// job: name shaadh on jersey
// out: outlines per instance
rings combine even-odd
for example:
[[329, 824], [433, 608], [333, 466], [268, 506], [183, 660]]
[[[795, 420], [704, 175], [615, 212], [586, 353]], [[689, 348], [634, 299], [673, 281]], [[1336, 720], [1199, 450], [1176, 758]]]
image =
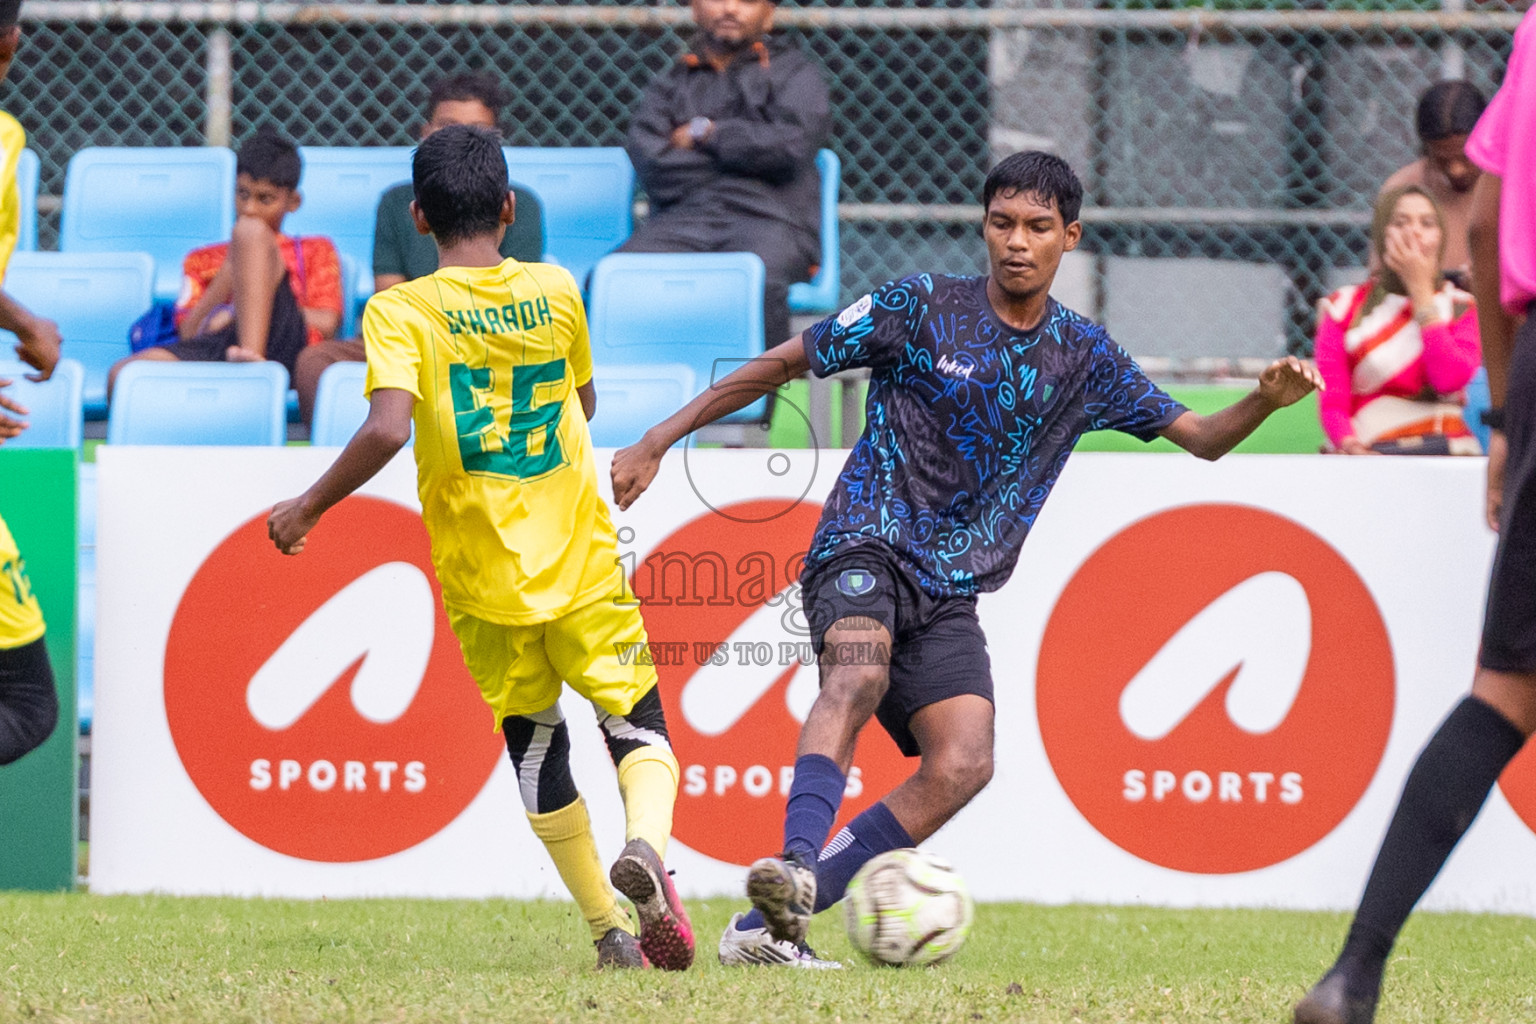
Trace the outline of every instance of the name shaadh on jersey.
[[452, 334], [470, 333], [481, 334], [499, 334], [530, 330], [536, 327], [550, 325], [551, 313], [547, 298], [541, 296], [535, 300], [526, 300], [497, 307], [493, 306], [466, 310], [444, 310]]

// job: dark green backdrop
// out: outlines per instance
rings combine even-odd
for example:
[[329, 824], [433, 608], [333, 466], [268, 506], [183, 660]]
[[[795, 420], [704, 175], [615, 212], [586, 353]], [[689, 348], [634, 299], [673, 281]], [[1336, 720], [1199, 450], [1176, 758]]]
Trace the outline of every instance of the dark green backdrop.
[[77, 451], [70, 449], [0, 449], [0, 512], [15, 537], [48, 626], [46, 638], [59, 693], [59, 723], [49, 740], [15, 764], [0, 768], [0, 888], [55, 890], [72, 888], [76, 875], [77, 783], [75, 651], [77, 538]]

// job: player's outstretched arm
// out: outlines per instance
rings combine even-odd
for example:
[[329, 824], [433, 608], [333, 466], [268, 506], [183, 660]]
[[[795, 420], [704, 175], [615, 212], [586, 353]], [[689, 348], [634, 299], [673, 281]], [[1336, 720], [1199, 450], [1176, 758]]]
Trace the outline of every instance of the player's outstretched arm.
[[1324, 384], [1315, 364], [1291, 356], [1272, 363], [1261, 375], [1258, 386], [1238, 402], [1209, 416], [1186, 412], [1161, 431], [1161, 435], [1200, 458], [1214, 460], [1224, 455], [1250, 434], [1275, 410], [1293, 404], [1315, 390], [1323, 390]]
[[411, 419], [415, 398], [410, 392], [395, 388], [377, 388], [372, 392], [368, 417], [330, 468], [302, 496], [276, 504], [268, 518], [269, 536], [280, 551], [292, 555], [302, 552], [306, 537], [326, 511], [375, 476], [410, 440]]
[[802, 336], [797, 335], [745, 364], [702, 392], [675, 414], [650, 429], [640, 441], [615, 453], [611, 466], [614, 499], [620, 509], [627, 509], [648, 487], [658, 471], [661, 458], [670, 447], [689, 433], [747, 406], [764, 394], [774, 391], [807, 372], [809, 365]]

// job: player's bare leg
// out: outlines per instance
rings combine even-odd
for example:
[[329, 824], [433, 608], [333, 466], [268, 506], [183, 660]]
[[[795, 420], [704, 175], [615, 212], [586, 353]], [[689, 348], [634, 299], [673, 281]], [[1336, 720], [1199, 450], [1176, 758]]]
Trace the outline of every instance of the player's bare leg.
[[1497, 779], [1536, 728], [1536, 674], [1499, 672], [1479, 667], [1470, 696], [1454, 709], [1425, 747], [1411, 771], [1375, 863], [1346, 943], [1335, 965], [1295, 1007], [1296, 1024], [1372, 1024], [1386, 960], [1402, 926], [1480, 810]]
[[[889, 685], [888, 665], [862, 663], [862, 658], [839, 659], [839, 650], [875, 645], [890, 651], [891, 633], [874, 620], [849, 618], [837, 621], [824, 635], [820, 691], [802, 728], [797, 751], [797, 779], [786, 814], [786, 849], [781, 856], [763, 858], [751, 865], [746, 892], [775, 940], [803, 944], [816, 903], [816, 856], [830, 829], [841, 795], [842, 780], [851, 765], [859, 733], [876, 710]], [[808, 756], [812, 766], [823, 765], [827, 778], [816, 782], [828, 792], [807, 794], [802, 772]]]
[[962, 694], [919, 709], [910, 720], [909, 727], [921, 746], [922, 758], [918, 770], [882, 800], [916, 844], [926, 840], [962, 809], [990, 782], [993, 773], [994, 723], [995, 714], [992, 703], [977, 694]]

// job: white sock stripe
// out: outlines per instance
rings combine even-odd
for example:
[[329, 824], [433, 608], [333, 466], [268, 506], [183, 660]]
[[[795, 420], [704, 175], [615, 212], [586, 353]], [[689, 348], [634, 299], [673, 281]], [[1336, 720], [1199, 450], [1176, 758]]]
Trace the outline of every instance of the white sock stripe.
[[819, 854], [818, 861], [824, 861], [840, 853], [853, 843], [855, 837], [850, 828], [845, 825], [833, 838]]
[[540, 724], [535, 728], [527, 750], [523, 756], [517, 770], [518, 779], [521, 796], [527, 810], [533, 813], [539, 813], [538, 802], [539, 782], [546, 754], [548, 753], [556, 726]]
[[640, 742], [671, 751], [670, 743], [665, 736], [653, 730], [637, 726], [624, 717], [617, 715], [606, 715], [599, 718], [599, 725], [609, 737], [616, 740], [626, 740]]

